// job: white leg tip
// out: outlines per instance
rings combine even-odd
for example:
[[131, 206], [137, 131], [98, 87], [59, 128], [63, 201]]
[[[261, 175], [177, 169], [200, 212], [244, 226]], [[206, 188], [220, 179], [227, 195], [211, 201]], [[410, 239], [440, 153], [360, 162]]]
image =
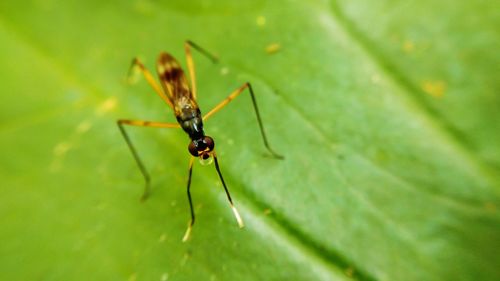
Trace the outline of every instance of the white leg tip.
[[234, 215], [235, 216], [237, 221], [240, 228], [243, 228], [244, 226], [243, 220], [241, 218], [237, 210], [234, 206], [235, 205], [231, 205], [232, 210]]
[[191, 232], [192, 227], [190, 226], [192, 225], [188, 225], [188, 227], [183, 237], [182, 242], [187, 242], [185, 241], [189, 240]]

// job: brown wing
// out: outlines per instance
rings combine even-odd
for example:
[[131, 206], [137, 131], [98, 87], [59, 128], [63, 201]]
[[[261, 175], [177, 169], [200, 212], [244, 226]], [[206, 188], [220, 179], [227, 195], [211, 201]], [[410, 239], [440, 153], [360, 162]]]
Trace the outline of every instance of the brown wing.
[[157, 62], [157, 70], [160, 81], [163, 88], [169, 98], [174, 106], [175, 107], [180, 107], [187, 103], [193, 106], [197, 107], [196, 103], [193, 97], [186, 78], [185, 74], [177, 60], [168, 53], [162, 52], [159, 56]]

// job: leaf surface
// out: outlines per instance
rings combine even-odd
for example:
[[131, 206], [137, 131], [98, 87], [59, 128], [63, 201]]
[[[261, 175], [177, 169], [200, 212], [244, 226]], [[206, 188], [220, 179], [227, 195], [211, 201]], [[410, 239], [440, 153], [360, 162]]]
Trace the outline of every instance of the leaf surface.
[[[487, 1], [437, 2], [363, 1], [194, 1], [78, 3], [48, 1], [0, 2], [0, 105], [0, 131], [2, 194], [0, 201], [0, 280], [495, 280], [499, 279], [500, 218], [498, 214], [500, 179], [498, 68], [499, 24], [495, 4]], [[195, 51], [199, 104], [205, 113], [247, 80], [253, 84], [270, 143], [286, 159], [277, 161], [266, 154], [248, 95], [244, 94], [205, 123], [206, 133], [215, 139], [224, 176], [247, 227], [239, 230], [213, 166], [195, 165], [192, 190], [197, 219], [190, 242], [180, 243], [190, 215], [185, 190], [188, 160], [187, 139], [181, 130], [130, 128], [131, 135], [152, 176], [153, 195], [144, 203], [138, 202], [144, 182], [114, 122], [119, 118], [174, 122], [174, 116], [142, 78], [132, 87], [124, 82], [131, 59], [138, 55], [152, 71], [159, 51], [168, 51], [184, 64], [183, 42], [189, 38], [222, 58], [215, 65]]]

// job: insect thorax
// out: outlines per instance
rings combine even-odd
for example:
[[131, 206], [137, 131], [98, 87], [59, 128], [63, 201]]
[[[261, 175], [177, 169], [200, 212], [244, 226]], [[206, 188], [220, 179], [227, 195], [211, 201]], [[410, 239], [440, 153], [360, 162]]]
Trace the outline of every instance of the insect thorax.
[[177, 115], [177, 120], [185, 132], [189, 135], [191, 139], [198, 139], [204, 136], [203, 126], [201, 114], [199, 108], [193, 108], [191, 105], [187, 104], [180, 108]]

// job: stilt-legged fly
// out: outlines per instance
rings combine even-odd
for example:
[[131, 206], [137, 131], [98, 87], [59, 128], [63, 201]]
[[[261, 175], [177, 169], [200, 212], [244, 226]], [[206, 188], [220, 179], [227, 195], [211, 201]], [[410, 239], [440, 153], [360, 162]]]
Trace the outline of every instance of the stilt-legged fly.
[[121, 119], [117, 121], [118, 126], [134, 157], [146, 183], [144, 193], [141, 198], [143, 200], [147, 198], [150, 192], [150, 177], [145, 167], [125, 129], [124, 125], [163, 128], [181, 128], [188, 134], [191, 141], [188, 146], [188, 150], [191, 155], [188, 172], [187, 191], [191, 216], [183, 241], [188, 241], [195, 219], [195, 215], [190, 190], [192, 171], [194, 159], [197, 156], [202, 164], [209, 164], [214, 162], [216, 170], [221, 181], [233, 212], [240, 228], [244, 226], [243, 222], [233, 203], [228, 189], [221, 173], [216, 153], [214, 140], [210, 136], [204, 135], [203, 122], [221, 109], [247, 89], [250, 94], [265, 147], [274, 158], [283, 158], [272, 150], [267, 140], [253, 90], [250, 83], [246, 83], [234, 91], [225, 99], [206, 114], [202, 116], [201, 112], [197, 103], [197, 93], [194, 64], [191, 53], [191, 48], [195, 49], [217, 63], [217, 58], [197, 45], [190, 41], [185, 41], [186, 60], [191, 82], [189, 87], [186, 77], [178, 61], [168, 53], [162, 52], [159, 56], [157, 62], [157, 71], [161, 88], [150, 73], [138, 58], [134, 58], [130, 70], [139, 69], [147, 81], [162, 100], [173, 110], [178, 123], [153, 122], [149, 121]]

